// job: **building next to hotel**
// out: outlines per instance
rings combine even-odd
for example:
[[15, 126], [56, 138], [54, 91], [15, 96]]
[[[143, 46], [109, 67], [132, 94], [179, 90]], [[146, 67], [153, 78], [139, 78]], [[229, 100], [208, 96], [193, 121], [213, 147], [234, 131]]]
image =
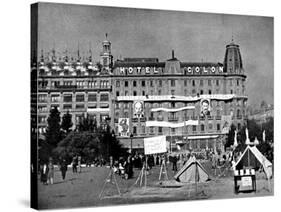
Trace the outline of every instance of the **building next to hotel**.
[[111, 52], [111, 43], [106, 39], [102, 44], [102, 50], [98, 64], [93, 64], [91, 50], [82, 61], [79, 50], [75, 59], [69, 57], [66, 52], [63, 58], [58, 59], [54, 50], [47, 61], [42, 51], [38, 67], [38, 124], [39, 132], [44, 133], [47, 125], [47, 119], [50, 109], [56, 105], [63, 116], [68, 111], [72, 114], [73, 130], [77, 127], [82, 119], [87, 116], [96, 120], [98, 125], [110, 124], [125, 147], [142, 150], [144, 138], [162, 135], [166, 135], [170, 149], [187, 147], [192, 149], [213, 148], [220, 148], [231, 123], [240, 128], [246, 122], [246, 113], [247, 97], [245, 89], [246, 76], [243, 67], [239, 46], [232, 41], [226, 46], [225, 57], [223, 63], [205, 62], [188, 62], [177, 59], [173, 51], [170, 59], [161, 62], [156, 58], [126, 58], [114, 61]]

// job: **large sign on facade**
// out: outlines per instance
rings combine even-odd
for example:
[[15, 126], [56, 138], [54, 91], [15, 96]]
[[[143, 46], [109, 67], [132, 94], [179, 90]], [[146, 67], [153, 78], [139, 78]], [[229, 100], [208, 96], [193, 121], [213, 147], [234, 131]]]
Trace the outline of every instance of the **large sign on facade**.
[[210, 104], [210, 99], [201, 99], [200, 104], [200, 116], [203, 117], [209, 116], [210, 114], [211, 109]]
[[221, 133], [223, 134], [227, 134], [229, 132], [232, 121], [232, 115], [223, 115], [221, 120], [222, 128]]
[[133, 106], [133, 118], [140, 118], [144, 117], [144, 102], [142, 101], [134, 101]]
[[119, 118], [118, 121], [118, 132], [119, 136], [124, 137], [129, 137], [129, 118]]
[[144, 139], [144, 149], [145, 155], [152, 154], [154, 154], [163, 153], [167, 151], [166, 138], [166, 136], [155, 136], [157, 137], [145, 138]]

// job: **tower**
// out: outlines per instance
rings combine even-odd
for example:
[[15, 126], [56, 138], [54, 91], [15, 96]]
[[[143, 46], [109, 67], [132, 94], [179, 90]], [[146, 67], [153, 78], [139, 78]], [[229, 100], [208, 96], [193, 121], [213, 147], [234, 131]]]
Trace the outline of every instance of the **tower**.
[[226, 45], [226, 49], [224, 61], [224, 72], [230, 73], [239, 74], [243, 73], [243, 68], [242, 59], [239, 47], [239, 45], [235, 44], [232, 38], [232, 42], [230, 44]]
[[102, 66], [102, 69], [105, 70], [109, 71], [112, 66], [112, 63], [113, 57], [111, 53], [111, 42], [107, 40], [107, 33], [105, 34], [106, 38], [102, 43], [103, 49], [100, 55], [101, 56], [101, 60], [100, 62]]

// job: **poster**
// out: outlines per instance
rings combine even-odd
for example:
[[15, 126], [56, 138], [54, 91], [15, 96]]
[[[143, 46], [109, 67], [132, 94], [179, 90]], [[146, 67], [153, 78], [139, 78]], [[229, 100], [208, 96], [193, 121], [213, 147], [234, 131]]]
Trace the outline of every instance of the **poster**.
[[144, 149], [145, 155], [152, 154], [163, 153], [167, 151], [166, 138], [166, 136], [155, 136], [157, 137], [144, 138]]
[[210, 99], [201, 99], [200, 104], [200, 116], [203, 117], [209, 116], [210, 114], [211, 107], [210, 106]]
[[144, 117], [144, 102], [142, 101], [134, 101], [133, 106], [133, 118], [140, 118]]
[[118, 121], [118, 132], [119, 136], [124, 137], [129, 137], [129, 118], [119, 118]]
[[223, 115], [221, 121], [222, 130], [220, 131], [224, 134], [227, 134], [229, 131], [232, 121], [232, 116], [230, 115], [226, 115], [228, 116]]

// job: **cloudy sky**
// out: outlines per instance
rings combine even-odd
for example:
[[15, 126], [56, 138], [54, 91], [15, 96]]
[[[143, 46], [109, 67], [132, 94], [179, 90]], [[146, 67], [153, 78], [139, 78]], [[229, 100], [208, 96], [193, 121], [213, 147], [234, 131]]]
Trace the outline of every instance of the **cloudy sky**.
[[247, 16], [185, 12], [166, 11], [120, 8], [85, 6], [54, 4], [48, 4], [44, 3], [39, 6], [39, 48], [48, 51], [54, 46], [58, 52], [64, 52], [67, 48], [69, 52], [77, 51], [78, 45], [81, 52], [86, 52], [91, 47], [93, 54], [94, 60], [98, 62], [101, 49], [101, 43], [105, 38], [105, 33], [108, 33], [108, 38], [112, 43], [112, 52], [115, 59], [119, 57], [158, 57], [161, 62], [171, 57], [171, 50], [175, 49], [175, 55], [180, 61], [189, 62], [223, 62], [225, 51], [225, 46], [230, 43], [233, 35], [235, 43], [239, 44], [245, 71], [247, 75], [247, 90], [250, 104], [260, 104], [261, 100], [265, 100], [269, 103], [273, 103], [273, 78], [274, 74], [273, 65], [273, 18], [269, 17]]

